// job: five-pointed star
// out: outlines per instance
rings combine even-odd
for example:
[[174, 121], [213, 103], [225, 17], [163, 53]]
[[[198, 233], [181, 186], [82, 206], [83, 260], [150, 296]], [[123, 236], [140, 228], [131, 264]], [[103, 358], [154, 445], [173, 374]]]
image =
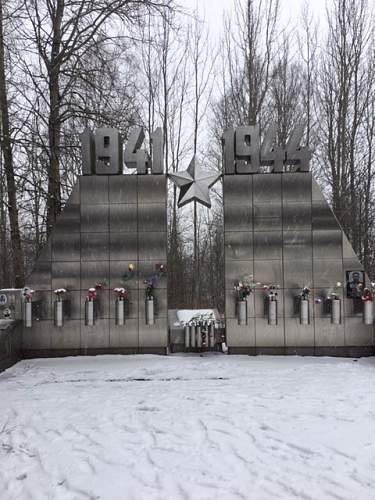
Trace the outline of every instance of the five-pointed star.
[[190, 163], [189, 167], [186, 171], [173, 174], [169, 174], [170, 179], [180, 188], [180, 192], [178, 204], [178, 207], [182, 207], [192, 201], [195, 201], [204, 205], [209, 208], [211, 207], [211, 202], [209, 194], [209, 190], [217, 181], [221, 175], [219, 174], [214, 174], [203, 170], [196, 164], [195, 155]]

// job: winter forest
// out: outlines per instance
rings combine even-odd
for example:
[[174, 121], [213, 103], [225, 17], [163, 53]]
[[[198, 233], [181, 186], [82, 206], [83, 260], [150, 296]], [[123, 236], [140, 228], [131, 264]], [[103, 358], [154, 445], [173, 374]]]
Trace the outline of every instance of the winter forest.
[[[133, 126], [144, 126], [150, 151], [150, 131], [161, 125], [164, 133], [165, 172], [171, 173], [186, 169], [194, 154], [204, 169], [218, 171], [222, 169], [222, 131], [231, 126], [259, 123], [262, 136], [271, 122], [276, 122], [278, 143], [285, 148], [288, 135], [297, 121], [305, 124], [304, 142], [313, 152], [311, 168], [370, 277], [375, 279], [375, 27], [374, 4], [365, 0], [329, 0], [321, 17], [316, 19], [306, 1], [298, 15], [298, 23], [283, 23], [283, 0], [235, 0], [234, 7], [223, 14], [221, 38], [211, 37], [206, 19], [175, 0], [0, 0], [0, 109], [1, 113], [0, 208], [0, 287], [22, 287], [81, 170], [80, 135], [84, 128], [117, 127], [126, 141]], [[219, 183], [213, 188], [213, 209], [188, 207], [178, 211], [176, 187], [170, 184], [168, 211], [169, 222], [168, 249], [169, 308], [224, 306], [223, 290], [224, 256], [221, 189]], [[194, 250], [194, 224], [200, 242]]]

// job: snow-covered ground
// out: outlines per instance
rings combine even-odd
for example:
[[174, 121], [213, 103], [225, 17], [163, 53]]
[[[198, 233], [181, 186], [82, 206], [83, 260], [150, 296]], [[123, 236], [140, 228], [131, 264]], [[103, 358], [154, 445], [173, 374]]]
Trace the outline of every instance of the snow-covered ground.
[[168, 357], [146, 356], [112, 356], [24, 361], [0, 375], [0, 500], [31, 499], [106, 499], [110, 500], [177, 499], [345, 499], [362, 500], [375, 498], [375, 359], [354, 360], [321, 358], [259, 357], [208, 355], [203, 357], [177, 355]]

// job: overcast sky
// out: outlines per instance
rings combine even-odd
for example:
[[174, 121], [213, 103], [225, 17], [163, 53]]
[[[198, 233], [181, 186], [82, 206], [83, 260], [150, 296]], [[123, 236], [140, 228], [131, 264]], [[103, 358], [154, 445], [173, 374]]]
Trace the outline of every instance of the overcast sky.
[[[234, 0], [180, 0], [179, 3], [185, 8], [194, 10], [197, 6], [200, 13], [205, 15], [206, 20], [209, 25], [212, 36], [219, 36], [222, 30], [222, 19], [224, 11], [230, 11], [233, 7]], [[301, 12], [301, 9], [305, 0], [281, 0], [280, 3], [282, 14], [282, 21], [286, 24], [293, 23], [291, 24], [297, 23]], [[308, 3], [312, 13], [318, 18], [325, 15], [325, 11], [326, 1], [329, 6], [331, 0], [308, 0]]]

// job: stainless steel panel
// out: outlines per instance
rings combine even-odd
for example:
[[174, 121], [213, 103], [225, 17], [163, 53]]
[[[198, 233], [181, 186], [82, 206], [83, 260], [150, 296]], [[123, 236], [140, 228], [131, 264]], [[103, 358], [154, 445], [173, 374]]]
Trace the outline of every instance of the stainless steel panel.
[[159, 203], [165, 203], [167, 194], [166, 175], [144, 175], [142, 176], [138, 176], [138, 201], [140, 204]]
[[142, 321], [139, 322], [139, 347], [166, 347], [168, 344], [167, 318], [156, 318], [154, 325], [150, 326], [147, 325]]
[[318, 202], [325, 201], [325, 197], [324, 197], [322, 192], [318, 184], [312, 176], [312, 200], [313, 202], [316, 201]]
[[362, 324], [361, 318], [355, 318], [345, 318], [345, 345], [350, 346], [357, 346], [374, 345], [374, 329], [373, 325], [366, 325]]
[[110, 344], [109, 343], [109, 319], [98, 319], [95, 323], [95, 325], [90, 327], [83, 324], [81, 324], [81, 350], [82, 348], [84, 353], [86, 349], [95, 348], [108, 348]]
[[266, 260], [267, 259], [274, 259], [274, 260], [282, 258], [282, 233], [274, 231], [272, 232], [254, 232], [254, 259]]
[[73, 290], [80, 290], [81, 286], [80, 273], [81, 264], [78, 260], [78, 262], [52, 262], [52, 290], [59, 288], [65, 288], [69, 292]]
[[286, 346], [295, 347], [313, 347], [315, 342], [314, 335], [314, 325], [312, 322], [307, 325], [301, 325], [298, 317], [293, 318], [285, 318], [285, 330]]
[[282, 212], [281, 201], [280, 203], [268, 204], [254, 204], [254, 218], [262, 218], [260, 219], [269, 218], [278, 218], [281, 222]]
[[[358, 262], [358, 265], [360, 266], [358, 258], [351, 245], [348, 239], [344, 233], [343, 231], [342, 233], [343, 254], [343, 259], [346, 260], [352, 260], [350, 261]], [[357, 266], [356, 268], [361, 269]]]
[[[71, 320], [80, 319], [83, 317], [83, 313], [81, 313], [81, 291], [69, 291], [66, 295], [66, 299], [68, 303], [64, 313], [66, 316], [64, 321]], [[70, 323], [66, 325], [68, 327]]]
[[311, 200], [311, 192], [312, 180], [311, 173], [284, 173], [282, 177], [283, 203], [286, 204], [292, 202], [306, 202]]
[[106, 175], [121, 174], [123, 170], [123, 148], [122, 139], [119, 131], [113, 128], [98, 128], [95, 132], [94, 138], [95, 142], [95, 170], [97, 175]]
[[[237, 310], [236, 312], [237, 304], [237, 294], [234, 289], [227, 289], [225, 292], [225, 318], [237, 318]], [[247, 314], [248, 318], [255, 317], [254, 292], [247, 297]]]
[[26, 350], [31, 349], [37, 350], [38, 349], [50, 349], [51, 345], [51, 331], [53, 327], [53, 323], [49, 320], [42, 320], [37, 322], [33, 322], [32, 328], [23, 328], [22, 343], [22, 348]]
[[225, 232], [225, 258], [229, 260], [251, 260], [253, 257], [253, 236], [251, 232]]
[[70, 233], [66, 232], [64, 233], [55, 231], [52, 235], [52, 261], [62, 261], [67, 262], [80, 260], [80, 233]]
[[80, 136], [81, 144], [82, 168], [82, 175], [90, 175], [95, 173], [95, 144], [94, 135], [92, 131], [87, 127]]
[[74, 185], [66, 204], [66, 206], [70, 205], [71, 204], [79, 205], [80, 203], [80, 177], [78, 177], [78, 178], [75, 185]]
[[314, 230], [330, 230], [339, 229], [339, 225], [330, 207], [326, 201], [322, 200], [321, 202], [313, 202], [312, 207], [312, 226]]
[[[122, 287], [136, 289], [138, 288], [138, 267], [136, 262], [126, 261], [110, 261], [110, 289], [114, 289], [116, 287]], [[131, 264], [135, 267], [133, 272], [129, 271], [129, 265]]]
[[280, 231], [282, 228], [282, 221], [281, 217], [276, 218], [264, 217], [254, 217], [254, 231]]
[[[138, 289], [133, 289], [127, 288], [128, 292], [129, 298], [128, 304], [125, 305], [125, 322], [127, 322], [128, 318], [138, 318], [139, 314]], [[115, 303], [116, 297], [114, 292], [111, 289], [109, 295], [109, 300], [110, 318], [115, 318]], [[142, 299], [144, 304], [144, 293]]]
[[109, 204], [101, 204], [91, 205], [87, 204], [81, 206], [81, 232], [86, 233], [107, 233], [109, 230]]
[[311, 288], [313, 281], [313, 275], [312, 260], [298, 260], [294, 261], [290, 260], [288, 261], [284, 261], [284, 288], [297, 288], [301, 289], [305, 286]]
[[281, 176], [286, 174], [279, 174], [273, 173], [271, 174], [257, 174], [253, 175], [253, 190], [254, 204], [281, 204]]
[[[155, 292], [155, 304], [154, 310], [155, 318], [167, 317], [167, 293], [166, 289], [160, 289]], [[145, 290], [142, 288], [140, 288], [138, 297], [139, 309], [139, 313], [140, 323], [145, 317]]]
[[109, 261], [92, 261], [88, 262], [81, 262], [81, 288], [87, 291], [89, 287], [94, 287], [96, 283], [102, 284], [105, 288], [109, 288]]
[[227, 260], [225, 264], [225, 287], [228, 289], [232, 289], [237, 281], [242, 281], [246, 277], [253, 274], [253, 261], [229, 261]]
[[230, 347], [255, 347], [255, 322], [254, 318], [248, 318], [248, 323], [246, 326], [242, 326], [238, 325], [237, 319], [226, 319], [226, 335], [227, 345]]
[[158, 289], [158, 288], [163, 289], [167, 288], [167, 273], [160, 274], [159, 269], [161, 263], [164, 267], [165, 270], [167, 268], [165, 259], [161, 259], [156, 262], [148, 261], [138, 261], [138, 267], [139, 287], [144, 290], [144, 285], [143, 283], [145, 279], [148, 279], [154, 276], [159, 276], [154, 286]]
[[302, 230], [311, 231], [311, 203], [297, 203], [293, 204], [288, 204], [284, 205], [283, 210], [283, 229], [287, 231], [290, 230]]
[[119, 233], [122, 232], [132, 232], [137, 231], [137, 204], [110, 204], [110, 214], [109, 223], [110, 231]]
[[224, 208], [225, 232], [236, 231], [251, 231], [253, 226], [252, 221], [252, 208], [248, 206], [236, 205], [225, 205]]
[[131, 232], [125, 233], [110, 233], [110, 260], [115, 260], [136, 262], [138, 253], [138, 236], [136, 232]]
[[227, 207], [231, 205], [252, 206], [252, 175], [247, 175], [235, 176], [229, 175], [231, 176], [224, 176], [223, 190], [224, 194], [224, 206]]
[[78, 204], [72, 204], [68, 203], [65, 207], [61, 213], [57, 218], [56, 222], [54, 226], [54, 231], [69, 233], [80, 233], [80, 208]]
[[51, 320], [53, 319], [52, 295], [50, 291], [46, 291], [36, 290], [33, 296], [33, 300], [37, 305], [35, 309], [35, 313], [33, 315], [35, 321], [46, 320], [48, 319]]
[[314, 259], [335, 259], [342, 260], [342, 234], [340, 230], [332, 231], [321, 231], [313, 230], [313, 251]]
[[312, 258], [312, 240], [311, 231], [283, 231], [283, 254], [284, 260], [306, 260]]
[[343, 324], [339, 325], [332, 324], [330, 317], [324, 318], [319, 318], [315, 317], [315, 346], [345, 346], [344, 326]]
[[81, 320], [68, 320], [64, 319], [64, 328], [59, 328], [51, 325], [51, 349], [79, 349], [81, 344], [80, 332], [81, 326]]
[[278, 325], [269, 325], [267, 319], [260, 318], [256, 318], [255, 322], [256, 338], [256, 347], [281, 347], [285, 346], [284, 323], [283, 321], [279, 321]]
[[138, 246], [139, 260], [155, 260], [166, 259], [167, 243], [167, 234], [162, 232], [138, 232]]
[[35, 265], [33, 271], [30, 276], [26, 281], [27, 285], [34, 289], [39, 290], [37, 289], [44, 290], [42, 289], [51, 290], [51, 266], [52, 266], [51, 262], [44, 262], [38, 260]]
[[313, 274], [314, 286], [315, 288], [326, 287], [331, 288], [335, 286], [337, 282], [343, 282], [344, 277], [343, 274], [342, 260], [314, 260], [313, 267]]
[[158, 204], [138, 204], [138, 229], [140, 232], [145, 231], [156, 231], [167, 232], [167, 212], [165, 203], [160, 203]]
[[[266, 295], [264, 291], [260, 289], [261, 290], [257, 290], [254, 296], [255, 312], [255, 318], [266, 318], [265, 320], [267, 321], [267, 317], [265, 317], [265, 300], [267, 300]], [[281, 288], [278, 292], [277, 300], [278, 304], [277, 303], [278, 315], [278, 322], [283, 321], [279, 318], [282, 318], [284, 309], [283, 296], [283, 291]]]
[[260, 282], [267, 285], [272, 284], [276, 284], [283, 288], [283, 281], [282, 262], [279, 260], [254, 260], [254, 277], [255, 281]]
[[138, 319], [126, 318], [125, 326], [119, 326], [115, 325], [115, 319], [110, 319], [110, 348], [120, 348], [124, 347], [133, 348], [138, 348]]
[[[108, 203], [108, 176], [84, 176], [80, 178], [80, 191], [81, 205], [86, 204], [104, 204]], [[121, 178], [120, 177], [116, 177], [116, 180]]]
[[125, 204], [133, 204], [137, 203], [137, 197], [138, 175], [122, 175], [120, 176], [113, 176], [109, 177], [109, 202], [112, 204], [120, 203]]
[[362, 302], [360, 298], [361, 303], [361, 309], [357, 310], [356, 310], [355, 306], [355, 302], [353, 299], [349, 298], [346, 297], [346, 289], [343, 296], [343, 313], [345, 317], [355, 317], [362, 318], [363, 309], [362, 306]]
[[108, 233], [81, 233], [81, 261], [90, 261], [109, 260], [109, 237]]

